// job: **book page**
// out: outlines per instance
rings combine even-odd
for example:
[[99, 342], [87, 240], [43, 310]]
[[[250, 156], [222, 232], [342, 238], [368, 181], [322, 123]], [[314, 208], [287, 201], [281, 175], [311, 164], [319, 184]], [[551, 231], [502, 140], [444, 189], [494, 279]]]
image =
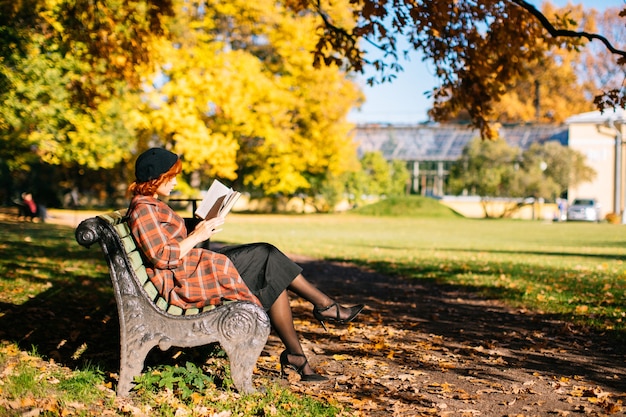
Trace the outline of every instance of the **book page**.
[[222, 206], [219, 211], [218, 215], [223, 217], [227, 215], [235, 204], [239, 197], [240, 197], [241, 193], [238, 192], [231, 189], [230, 194], [226, 196], [222, 203]]
[[196, 210], [194, 214], [199, 217], [204, 219], [216, 217], [219, 213], [223, 202], [225, 198], [232, 190], [227, 187], [218, 180], [214, 180], [211, 186], [207, 191], [202, 201]]

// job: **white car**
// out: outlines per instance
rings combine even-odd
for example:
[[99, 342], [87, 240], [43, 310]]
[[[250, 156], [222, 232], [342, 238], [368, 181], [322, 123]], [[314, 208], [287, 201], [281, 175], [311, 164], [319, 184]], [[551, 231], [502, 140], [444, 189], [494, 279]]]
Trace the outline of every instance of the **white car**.
[[581, 198], [579, 199], [575, 199], [573, 203], [567, 208], [567, 221], [584, 221], [597, 222], [601, 220], [601, 215], [599, 203], [595, 199], [587, 198], [585, 199]]

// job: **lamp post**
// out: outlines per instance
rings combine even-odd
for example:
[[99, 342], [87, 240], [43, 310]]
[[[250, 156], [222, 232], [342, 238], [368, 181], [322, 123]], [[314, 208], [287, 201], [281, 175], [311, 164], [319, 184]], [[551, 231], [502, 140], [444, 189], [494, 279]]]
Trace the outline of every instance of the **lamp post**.
[[603, 124], [598, 126], [598, 131], [603, 134], [602, 127], [611, 129], [610, 133], [614, 136], [615, 155], [614, 168], [614, 208], [613, 212], [616, 214], [621, 214], [621, 223], [626, 225], [626, 211], [622, 211], [621, 203], [622, 179], [622, 150], [623, 140], [621, 128], [622, 128], [622, 120], [621, 119], [608, 118]]
[[607, 122], [610, 128], [612, 129], [615, 136], [615, 194], [614, 213], [621, 213], [621, 223], [626, 224], [626, 211], [622, 211], [621, 203], [622, 179], [622, 149], [623, 141], [621, 129], [622, 125], [621, 119], [617, 120], [610, 118]]
[[[540, 185], [537, 185], [536, 189], [533, 191], [532, 204], [532, 220], [542, 219], [543, 205], [545, 201], [544, 197], [542, 197], [543, 191]], [[545, 161], [541, 160], [538, 166], [541, 172], [541, 179], [542, 183], [545, 183], [545, 179], [544, 175], [548, 165]]]

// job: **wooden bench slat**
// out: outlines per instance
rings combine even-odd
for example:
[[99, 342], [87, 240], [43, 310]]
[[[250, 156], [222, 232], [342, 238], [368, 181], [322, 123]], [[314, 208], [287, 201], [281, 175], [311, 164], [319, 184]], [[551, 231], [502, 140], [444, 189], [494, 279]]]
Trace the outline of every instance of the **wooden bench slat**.
[[148, 280], [144, 283], [143, 287], [147, 294], [150, 300], [154, 302], [157, 298], [159, 295], [159, 293], [156, 287], [152, 282]]

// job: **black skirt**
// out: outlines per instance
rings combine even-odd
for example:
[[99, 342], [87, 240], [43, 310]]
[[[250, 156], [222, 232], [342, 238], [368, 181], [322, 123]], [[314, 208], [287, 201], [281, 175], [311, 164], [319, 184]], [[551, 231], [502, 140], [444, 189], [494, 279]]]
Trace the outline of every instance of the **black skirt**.
[[302, 271], [302, 268], [291, 260], [276, 247], [268, 243], [253, 243], [219, 248], [216, 252], [224, 254], [231, 260], [249, 289], [260, 301], [266, 311], [270, 308], [278, 297]]

